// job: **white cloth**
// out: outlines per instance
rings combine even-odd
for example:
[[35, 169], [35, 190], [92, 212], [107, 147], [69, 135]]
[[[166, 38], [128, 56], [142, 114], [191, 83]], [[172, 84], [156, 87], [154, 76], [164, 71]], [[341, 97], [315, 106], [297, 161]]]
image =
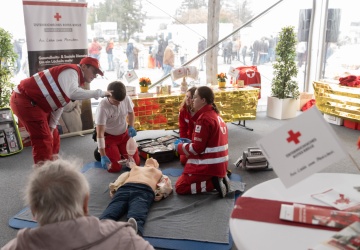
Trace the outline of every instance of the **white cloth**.
[[126, 131], [127, 127], [127, 123], [126, 118], [128, 114], [133, 112], [134, 105], [132, 101], [129, 96], [126, 96], [124, 100], [118, 105], [113, 105], [109, 102], [108, 98], [101, 100], [97, 108], [95, 116], [95, 125], [105, 125], [105, 132], [112, 135], [118, 135], [122, 134]]

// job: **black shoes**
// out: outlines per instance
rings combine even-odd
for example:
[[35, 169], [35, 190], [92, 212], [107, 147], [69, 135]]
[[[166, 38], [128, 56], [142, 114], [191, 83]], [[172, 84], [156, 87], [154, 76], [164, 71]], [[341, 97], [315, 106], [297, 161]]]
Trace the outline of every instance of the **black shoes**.
[[212, 177], [212, 180], [214, 187], [219, 193], [222, 198], [224, 198], [229, 191], [230, 193], [230, 182], [227, 176], [226, 176], [222, 178], [220, 177]]

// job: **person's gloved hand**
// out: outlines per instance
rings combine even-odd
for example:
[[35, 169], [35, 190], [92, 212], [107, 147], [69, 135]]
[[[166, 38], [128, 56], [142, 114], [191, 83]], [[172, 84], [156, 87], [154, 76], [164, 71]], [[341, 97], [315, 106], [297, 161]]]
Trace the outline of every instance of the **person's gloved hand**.
[[182, 142], [183, 143], [191, 143], [191, 140], [187, 138], [179, 138]]
[[106, 156], [101, 156], [101, 162], [102, 168], [106, 169], [107, 171], [108, 169], [108, 167], [111, 163], [110, 159]]
[[128, 129], [128, 133], [130, 137], [133, 137], [137, 135], [137, 132], [133, 126], [129, 126]]
[[174, 149], [177, 153], [178, 151], [178, 144], [183, 142], [182, 141], [181, 139], [178, 139], [174, 141]]

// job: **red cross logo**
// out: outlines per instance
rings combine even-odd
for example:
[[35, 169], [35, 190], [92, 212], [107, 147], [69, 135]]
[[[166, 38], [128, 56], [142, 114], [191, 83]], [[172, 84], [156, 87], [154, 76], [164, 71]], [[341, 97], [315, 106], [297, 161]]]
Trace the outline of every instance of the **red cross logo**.
[[255, 77], [255, 71], [253, 70], [248, 70], [247, 69], [246, 74], [248, 78], [251, 78]]
[[63, 17], [57, 12], [55, 16], [54, 17], [57, 21], [61, 20], [59, 19]]
[[343, 203], [348, 204], [350, 203], [350, 199], [345, 197], [345, 195], [343, 194], [339, 194], [339, 197], [341, 197], [334, 202], [335, 204], [339, 204]]
[[288, 136], [287, 141], [290, 143], [292, 141], [296, 144], [298, 144], [300, 142], [298, 138], [301, 136], [301, 133], [299, 132], [294, 133], [291, 129], [289, 132], [288, 130], [289, 138]]

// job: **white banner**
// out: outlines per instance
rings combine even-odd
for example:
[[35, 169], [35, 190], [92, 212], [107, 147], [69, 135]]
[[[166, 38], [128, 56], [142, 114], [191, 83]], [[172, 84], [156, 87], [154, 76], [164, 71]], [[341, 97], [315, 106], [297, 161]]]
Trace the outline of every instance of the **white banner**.
[[[78, 64], [80, 60], [88, 55], [87, 28], [86, 17], [87, 19], [87, 3], [66, 2], [52, 1], [33, 1], [23, 0], [23, 6], [28, 54], [29, 69], [30, 75], [49, 68], [63, 64]], [[64, 111], [59, 121], [58, 129], [60, 134], [72, 133], [92, 129], [93, 127], [93, 122], [90, 99], [86, 100], [70, 102], [67, 106], [64, 107]], [[85, 88], [89, 88], [87, 83]]]
[[325, 168], [330, 165], [339, 161], [347, 156], [336, 135], [331, 127], [324, 119], [322, 115], [315, 106], [293, 119], [271, 133], [257, 142], [258, 146], [262, 149], [267, 159], [274, 170], [286, 187], [290, 187], [311, 175]]
[[31, 75], [45, 69], [62, 64], [75, 63], [79, 63], [82, 58], [87, 56], [87, 27], [86, 23], [87, 3], [83, 3], [50, 1], [33, 1], [23, 0], [23, 5], [27, 44], [30, 73]]

